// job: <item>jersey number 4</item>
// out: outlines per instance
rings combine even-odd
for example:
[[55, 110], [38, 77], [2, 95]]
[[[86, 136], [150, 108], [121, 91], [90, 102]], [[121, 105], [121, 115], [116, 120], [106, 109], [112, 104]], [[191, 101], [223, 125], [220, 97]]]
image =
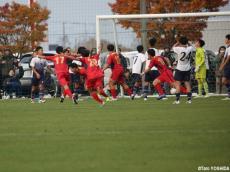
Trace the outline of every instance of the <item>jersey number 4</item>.
[[181, 56], [180, 61], [185, 61], [187, 59], [188, 61], [191, 57], [191, 51], [188, 55], [184, 52], [181, 53], [182, 57]]

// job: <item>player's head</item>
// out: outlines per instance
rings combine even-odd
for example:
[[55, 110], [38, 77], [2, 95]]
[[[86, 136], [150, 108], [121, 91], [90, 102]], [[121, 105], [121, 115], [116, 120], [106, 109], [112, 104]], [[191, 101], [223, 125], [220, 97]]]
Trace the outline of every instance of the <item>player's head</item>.
[[187, 45], [188, 44], [188, 40], [187, 37], [183, 36], [182, 35], [179, 39], [179, 43], [183, 45]]
[[140, 53], [142, 53], [144, 51], [144, 47], [142, 45], [138, 45], [137, 47], [137, 51]]
[[82, 50], [87, 49], [85, 47], [81, 46], [79, 48], [78, 46], [77, 54], [80, 54], [81, 55]]
[[112, 44], [108, 44], [107, 46], [107, 50], [110, 52], [114, 51], [115, 49], [114, 45]]
[[226, 47], [224, 46], [220, 46], [218, 52], [220, 54], [224, 54], [226, 50]]
[[195, 45], [198, 49], [198, 47], [203, 47], [205, 45], [205, 41], [201, 39], [198, 39], [195, 44]]
[[157, 41], [155, 37], [151, 37], [153, 38], [149, 39], [149, 43], [150, 47], [154, 47]]
[[38, 55], [42, 55], [43, 53], [43, 48], [41, 46], [37, 46], [35, 49], [35, 53]]
[[63, 47], [62, 46], [58, 46], [56, 49], [56, 53], [58, 54], [62, 54], [64, 51]]
[[72, 63], [69, 65], [69, 69], [74, 73], [77, 73], [79, 70], [78, 66], [79, 67], [76, 63]]
[[90, 53], [91, 52], [87, 49], [82, 49], [81, 52], [82, 57], [89, 57]]
[[225, 44], [229, 45], [230, 43], [230, 34], [227, 34], [225, 37]]
[[68, 48], [64, 49], [63, 53], [68, 55], [71, 54], [71, 50], [70, 47], [66, 47]]
[[149, 60], [150, 59], [154, 57], [155, 55], [155, 50], [153, 49], [149, 49], [147, 50], [148, 56]]

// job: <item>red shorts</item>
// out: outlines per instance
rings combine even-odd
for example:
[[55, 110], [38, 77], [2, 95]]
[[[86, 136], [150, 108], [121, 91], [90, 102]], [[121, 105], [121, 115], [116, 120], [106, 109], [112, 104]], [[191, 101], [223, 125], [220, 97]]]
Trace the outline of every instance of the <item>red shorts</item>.
[[115, 69], [112, 71], [111, 80], [112, 80], [117, 83], [122, 84], [124, 83], [123, 69]]
[[58, 72], [57, 77], [59, 83], [62, 87], [66, 85], [69, 85], [70, 81], [70, 75], [66, 73], [59, 73]]
[[169, 70], [167, 70], [160, 74], [161, 75], [156, 78], [156, 79], [160, 80], [162, 82], [166, 82], [170, 84], [176, 81], [174, 80], [172, 71], [168, 69]]
[[95, 89], [96, 90], [98, 88], [103, 88], [103, 84], [102, 77], [98, 78], [89, 80], [86, 80], [85, 83], [87, 89]]

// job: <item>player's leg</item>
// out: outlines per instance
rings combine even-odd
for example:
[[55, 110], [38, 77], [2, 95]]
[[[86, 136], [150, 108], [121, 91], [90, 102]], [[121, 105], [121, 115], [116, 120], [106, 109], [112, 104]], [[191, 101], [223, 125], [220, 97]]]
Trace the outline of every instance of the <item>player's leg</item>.
[[39, 82], [39, 103], [45, 103], [44, 94], [44, 90], [45, 90], [44, 86], [44, 82], [45, 78], [44, 74], [41, 74], [41, 76]]
[[201, 97], [202, 95], [203, 83], [203, 79], [199, 78], [197, 78], [198, 88], [198, 97]]
[[131, 98], [132, 93], [131, 89], [129, 87], [126, 83], [124, 79], [123, 74], [121, 73], [118, 79], [118, 83], [121, 85], [124, 90], [125, 94], [126, 92]]
[[38, 89], [39, 81], [38, 80], [34, 75], [31, 81], [31, 103], [35, 103], [36, 91], [37, 93]]
[[132, 101], [134, 99], [136, 95], [139, 91], [139, 90], [141, 83], [141, 76], [138, 74], [133, 74], [132, 78], [133, 76], [133, 83], [134, 83], [133, 88]]
[[188, 92], [187, 95], [187, 103], [191, 103], [192, 97], [191, 89], [191, 85], [189, 81], [185, 81], [184, 84], [185, 82], [185, 86]]
[[104, 104], [103, 100], [100, 99], [97, 93], [98, 92], [90, 88], [88, 90], [90, 94], [91, 97], [100, 104]]
[[153, 85], [156, 90], [158, 93], [159, 97], [156, 99], [161, 100], [166, 98], [166, 97], [165, 93], [161, 85], [162, 82], [160, 77], [162, 76], [160, 76], [153, 81]]
[[224, 76], [222, 79], [223, 86], [224, 85], [225, 85], [227, 89], [227, 94], [228, 94], [226, 98], [222, 99], [225, 100], [230, 100], [230, 79]]
[[95, 83], [95, 87], [98, 93], [104, 97], [107, 98], [108, 96], [103, 89], [103, 83], [102, 79], [104, 78], [98, 78]]

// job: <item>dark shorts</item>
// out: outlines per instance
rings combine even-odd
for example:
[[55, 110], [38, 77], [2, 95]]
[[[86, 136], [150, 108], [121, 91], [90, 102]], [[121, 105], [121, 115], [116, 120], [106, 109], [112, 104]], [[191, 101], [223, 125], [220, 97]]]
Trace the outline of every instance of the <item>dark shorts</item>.
[[180, 82], [185, 81], [190, 81], [190, 75], [191, 75], [190, 71], [181, 71], [176, 69], [175, 71], [174, 78], [176, 81], [182, 81]]
[[223, 76], [228, 79], [230, 80], [230, 67], [226, 67], [224, 68], [224, 72]]
[[141, 82], [142, 76], [141, 78], [141, 74], [133, 73], [132, 76], [132, 83]]
[[40, 84], [44, 84], [45, 78], [45, 74], [43, 73], [38, 73], [40, 74], [40, 78], [38, 80], [35, 75], [36, 74], [33, 74], [32, 81], [31, 82], [32, 86], [39, 86]]
[[145, 74], [145, 82], [152, 82], [153, 81], [160, 75], [158, 71], [156, 70], [152, 70], [148, 72]]
[[78, 74], [72, 74], [71, 72], [70, 76], [72, 84], [73, 83], [79, 83], [80, 81], [80, 75]]

